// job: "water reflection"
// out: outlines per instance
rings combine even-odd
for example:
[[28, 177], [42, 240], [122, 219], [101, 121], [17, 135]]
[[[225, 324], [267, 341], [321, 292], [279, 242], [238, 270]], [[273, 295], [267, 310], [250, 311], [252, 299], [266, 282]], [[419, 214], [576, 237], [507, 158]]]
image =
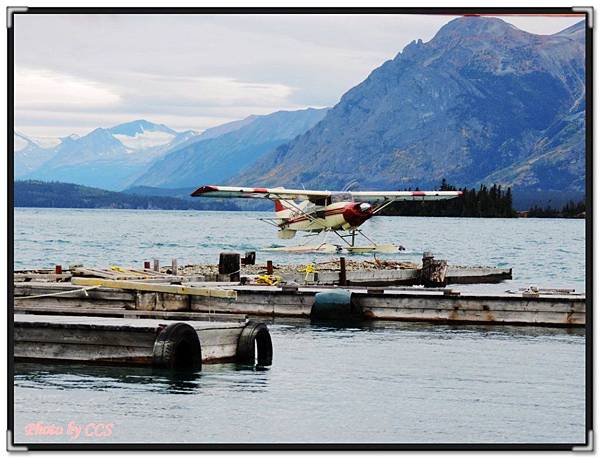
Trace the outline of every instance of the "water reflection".
[[454, 335], [462, 335], [475, 334], [479, 336], [514, 337], [578, 336], [585, 337], [585, 327], [567, 327], [533, 326], [472, 324], [460, 324], [378, 320], [367, 320], [359, 322], [345, 323], [340, 324], [311, 322], [307, 319], [299, 318], [283, 318], [253, 317], [269, 324], [279, 326], [283, 329], [287, 328], [289, 333], [294, 327], [309, 327], [314, 333], [329, 332], [337, 333], [342, 338], [347, 336], [349, 332], [369, 332], [388, 331], [429, 333], [433, 335], [450, 337]]
[[572, 332], [555, 328], [433, 325], [422, 323], [371, 322], [349, 328], [310, 325], [309, 320], [278, 320], [270, 326], [276, 357], [273, 365], [266, 369], [232, 364], [204, 365], [202, 372], [183, 374], [136, 368], [20, 363], [15, 366], [15, 431], [23, 436], [24, 427], [31, 421], [78, 422], [114, 421], [114, 441], [165, 442], [390, 442], [573, 441], [585, 433], [585, 350], [583, 329]]
[[156, 368], [66, 364], [47, 364], [20, 362], [14, 366], [14, 385], [20, 387], [34, 388], [51, 387], [57, 390], [90, 390], [98, 392], [116, 389], [161, 393], [180, 394], [199, 394], [206, 388], [226, 381], [240, 389], [248, 388], [252, 391], [260, 391], [260, 387], [265, 387], [268, 381], [269, 367], [233, 364], [218, 364], [204, 365], [202, 371], [174, 371]]

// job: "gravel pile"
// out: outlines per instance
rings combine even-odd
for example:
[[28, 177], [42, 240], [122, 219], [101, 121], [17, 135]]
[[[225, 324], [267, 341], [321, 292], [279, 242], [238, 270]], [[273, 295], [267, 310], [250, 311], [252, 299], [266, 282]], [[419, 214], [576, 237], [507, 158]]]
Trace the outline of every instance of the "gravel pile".
[[[365, 271], [388, 270], [413, 269], [420, 268], [420, 264], [404, 261], [377, 260], [359, 261], [355, 261], [346, 259], [346, 271]], [[200, 264], [179, 266], [179, 275], [213, 275], [218, 273], [218, 265]], [[300, 272], [306, 270], [306, 264], [277, 264], [273, 263], [273, 268], [276, 273]], [[242, 266], [241, 271], [241, 275], [256, 275], [266, 273], [266, 264], [259, 263], [255, 265]], [[339, 270], [339, 259], [329, 261], [319, 262], [314, 266], [317, 271], [335, 271]], [[166, 273], [170, 273], [170, 266], [165, 266], [161, 268], [161, 272]]]

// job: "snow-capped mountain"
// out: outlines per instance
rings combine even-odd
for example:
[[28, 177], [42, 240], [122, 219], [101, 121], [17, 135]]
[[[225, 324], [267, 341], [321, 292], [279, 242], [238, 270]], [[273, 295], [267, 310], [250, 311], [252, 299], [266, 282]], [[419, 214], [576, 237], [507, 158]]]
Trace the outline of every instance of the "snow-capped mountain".
[[167, 145], [176, 138], [179, 133], [163, 124], [154, 124], [144, 120], [137, 120], [112, 127], [109, 131], [112, 135], [133, 152], [150, 148]]
[[266, 115], [248, 117], [242, 120], [226, 124], [209, 130], [189, 141], [171, 149], [168, 153], [155, 160], [139, 178], [133, 182], [132, 186], [139, 187], [183, 188], [196, 186], [200, 183], [220, 183], [225, 182], [246, 167], [250, 167], [265, 154], [269, 153], [278, 146], [302, 134], [322, 120], [328, 110], [309, 108], [295, 111], [280, 111]]
[[45, 148], [38, 142], [22, 134], [15, 134], [14, 152], [15, 164], [15, 178], [32, 179], [67, 182], [113, 190], [123, 189], [144, 170], [145, 166], [171, 149], [197, 135], [195, 131], [178, 132], [162, 124], [157, 124], [144, 120], [136, 120], [109, 128], [97, 128], [82, 137], [74, 135], [55, 140], [53, 147]]

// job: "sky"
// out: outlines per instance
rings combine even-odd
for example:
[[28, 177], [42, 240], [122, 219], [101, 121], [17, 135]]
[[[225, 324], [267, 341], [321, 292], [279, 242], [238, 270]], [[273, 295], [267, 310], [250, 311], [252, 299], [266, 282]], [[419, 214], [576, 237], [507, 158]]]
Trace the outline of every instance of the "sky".
[[[33, 137], [55, 137], [86, 133], [97, 127], [108, 127], [138, 118], [165, 124], [177, 130], [193, 129], [198, 131], [254, 114], [266, 114], [276, 111], [331, 106], [338, 102], [343, 93], [366, 78], [373, 69], [392, 58], [414, 39], [429, 41], [442, 26], [455, 17], [435, 15], [47, 15], [21, 14], [14, 17], [15, 130]], [[501, 18], [530, 33], [553, 34], [579, 21], [583, 17], [550, 17], [509, 16]]]

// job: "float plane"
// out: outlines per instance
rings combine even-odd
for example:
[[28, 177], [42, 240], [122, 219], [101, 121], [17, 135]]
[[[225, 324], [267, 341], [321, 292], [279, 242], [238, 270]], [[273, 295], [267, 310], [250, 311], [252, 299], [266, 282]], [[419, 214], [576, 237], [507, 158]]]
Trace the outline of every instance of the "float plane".
[[[190, 195], [196, 197], [229, 198], [251, 198], [268, 199], [274, 202], [275, 214], [274, 218], [259, 218], [278, 229], [277, 234], [280, 239], [291, 239], [299, 232], [307, 232], [312, 236], [323, 232], [326, 238], [328, 234], [334, 233], [344, 242], [343, 246], [326, 244], [324, 239], [318, 246], [280, 247], [272, 250], [304, 252], [321, 251], [340, 251], [345, 248], [348, 252], [390, 252], [404, 249], [397, 245], [378, 245], [359, 229], [362, 224], [394, 202], [401, 201], [433, 201], [451, 199], [462, 195], [462, 191], [340, 191], [300, 190], [281, 188], [263, 188], [220, 186], [200, 186]], [[370, 245], [358, 247], [355, 243], [357, 234], [368, 240]]]

